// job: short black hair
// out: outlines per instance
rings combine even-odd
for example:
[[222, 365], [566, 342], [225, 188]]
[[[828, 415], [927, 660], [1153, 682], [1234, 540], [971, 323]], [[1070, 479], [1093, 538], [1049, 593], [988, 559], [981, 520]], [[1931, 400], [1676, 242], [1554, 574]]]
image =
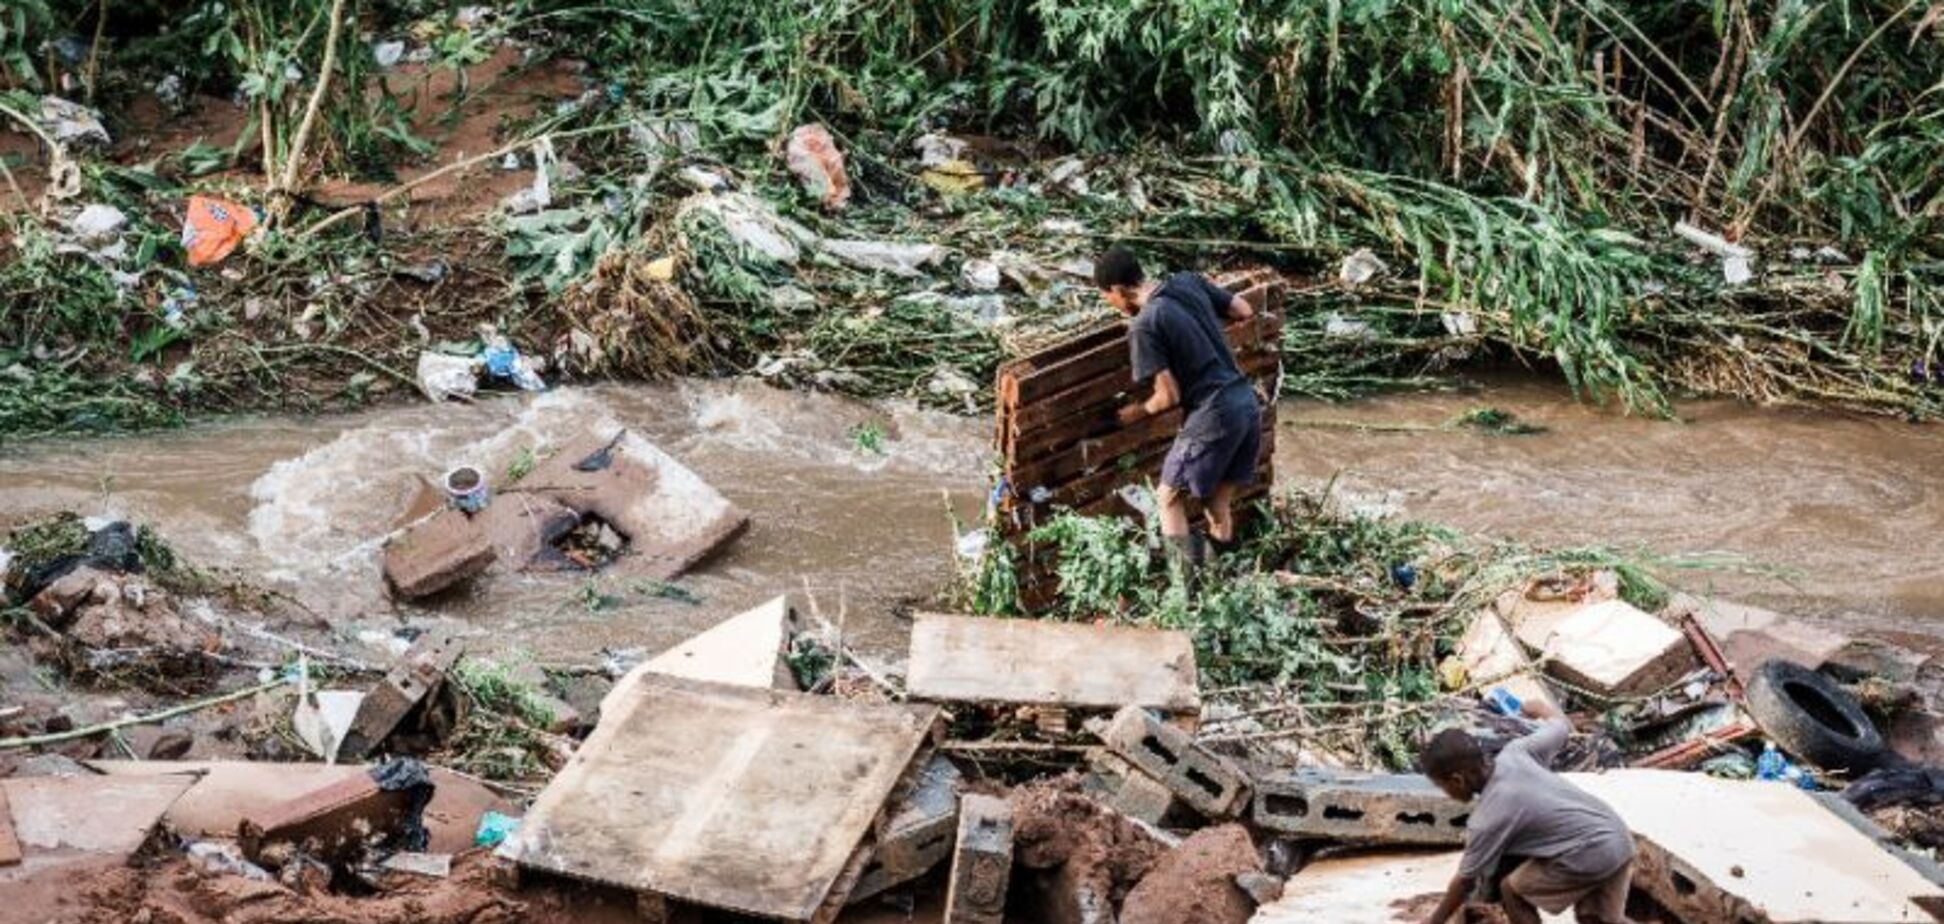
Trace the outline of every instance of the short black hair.
[[1124, 247], [1117, 246], [1108, 250], [1097, 259], [1094, 266], [1094, 279], [1097, 287], [1103, 290], [1118, 286], [1135, 286], [1141, 284], [1145, 277], [1138, 258], [1132, 251]]
[[1459, 729], [1448, 727], [1430, 739], [1421, 750], [1419, 756], [1420, 769], [1428, 776], [1434, 778], [1449, 778], [1463, 771], [1480, 766], [1484, 760], [1484, 751], [1475, 737]]

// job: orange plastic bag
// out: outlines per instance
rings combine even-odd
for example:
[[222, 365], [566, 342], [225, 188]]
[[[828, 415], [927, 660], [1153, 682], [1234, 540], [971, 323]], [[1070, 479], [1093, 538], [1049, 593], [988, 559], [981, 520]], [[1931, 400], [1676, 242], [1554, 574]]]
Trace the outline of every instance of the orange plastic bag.
[[223, 199], [193, 195], [188, 202], [181, 242], [188, 255], [188, 262], [191, 267], [211, 265], [221, 262], [257, 227], [258, 220], [254, 212], [246, 206]]

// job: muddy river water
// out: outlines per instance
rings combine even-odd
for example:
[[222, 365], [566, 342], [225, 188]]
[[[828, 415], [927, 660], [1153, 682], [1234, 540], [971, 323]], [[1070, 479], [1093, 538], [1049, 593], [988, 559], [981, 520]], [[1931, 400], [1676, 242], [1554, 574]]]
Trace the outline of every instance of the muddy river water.
[[[42, 442], [0, 450], [0, 525], [63, 508], [154, 523], [190, 557], [286, 589], [352, 637], [375, 639], [407, 620], [455, 619], [481, 648], [529, 652], [540, 660], [586, 662], [600, 647], [660, 647], [777, 593], [808, 593], [862, 647], [888, 652], [902, 637], [896, 605], [934, 592], [952, 569], [952, 515], [975, 516], [986, 488], [988, 421], [771, 389], [756, 383], [718, 381], [574, 389], [460, 406], [403, 406], [332, 416], [235, 418], [160, 435]], [[1726, 552], [1788, 572], [1788, 582], [1718, 570], [1677, 575], [1680, 583], [1819, 618], [1864, 625], [1944, 632], [1944, 430], [1887, 421], [1708, 402], [1683, 406], [1680, 424], [1628, 418], [1581, 406], [1551, 384], [1507, 381], [1472, 394], [1410, 394], [1339, 405], [1284, 403], [1278, 465], [1283, 483], [1312, 489], [1328, 482], [1348, 500], [1506, 538], [1552, 544], [1600, 544], [1667, 554]], [[426, 610], [399, 608], [381, 593], [376, 549], [420, 474], [617, 424], [653, 439], [752, 515], [748, 533], [680, 583], [699, 603], [653, 597], [637, 586], [563, 574], [493, 577]], [[1423, 429], [1484, 403], [1512, 411], [1548, 432], [1522, 438]], [[881, 452], [859, 446], [859, 427], [882, 431]]]

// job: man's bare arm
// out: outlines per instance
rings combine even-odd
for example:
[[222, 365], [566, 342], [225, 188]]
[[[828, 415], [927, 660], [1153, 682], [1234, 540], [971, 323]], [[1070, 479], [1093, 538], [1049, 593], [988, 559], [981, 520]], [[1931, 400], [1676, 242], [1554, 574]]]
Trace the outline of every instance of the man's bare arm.
[[1246, 320], [1254, 316], [1254, 309], [1241, 295], [1234, 295], [1227, 308], [1227, 317], [1232, 320]]
[[1469, 878], [1461, 874], [1453, 878], [1439, 904], [1427, 919], [1426, 924], [1447, 924], [1460, 911], [1471, 889], [1471, 882]]
[[1179, 405], [1180, 401], [1179, 387], [1170, 371], [1164, 370], [1155, 375], [1153, 393], [1146, 401], [1127, 405], [1121, 409], [1118, 416], [1121, 424], [1128, 425], [1147, 417], [1163, 413]]

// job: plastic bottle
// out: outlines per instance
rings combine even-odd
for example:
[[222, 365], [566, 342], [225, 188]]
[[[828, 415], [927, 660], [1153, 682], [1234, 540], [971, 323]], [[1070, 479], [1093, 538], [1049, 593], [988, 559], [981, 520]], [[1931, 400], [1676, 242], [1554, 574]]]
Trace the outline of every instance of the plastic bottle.
[[1514, 694], [1502, 687], [1493, 687], [1484, 695], [1484, 700], [1488, 706], [1502, 715], [1511, 716], [1521, 715], [1522, 703]]
[[1763, 751], [1756, 763], [1756, 778], [1760, 780], [1777, 781], [1782, 780], [1786, 772], [1790, 769], [1788, 761], [1777, 749], [1774, 742], [1765, 742]]

